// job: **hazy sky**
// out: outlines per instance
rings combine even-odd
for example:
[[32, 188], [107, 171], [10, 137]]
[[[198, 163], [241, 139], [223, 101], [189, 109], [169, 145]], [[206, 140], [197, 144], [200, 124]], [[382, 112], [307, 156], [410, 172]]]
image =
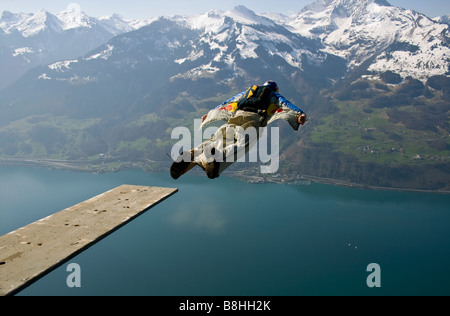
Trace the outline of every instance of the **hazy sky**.
[[[288, 14], [297, 13], [306, 5], [315, 1], [313, 0], [209, 0], [204, 1], [196, 0], [67, 0], [0, 0], [0, 12], [6, 10], [16, 12], [34, 13], [40, 9], [44, 9], [52, 13], [57, 13], [65, 9], [70, 5], [76, 4], [86, 13], [91, 16], [98, 17], [117, 13], [127, 18], [137, 18], [141, 19], [158, 16], [182, 15], [201, 14], [213, 9], [226, 10], [230, 10], [235, 6], [241, 4], [258, 13], [269, 12], [274, 12]], [[409, 9], [413, 9], [425, 14], [430, 17], [434, 17], [446, 14], [450, 14], [450, 0], [387, 0], [393, 5]]]

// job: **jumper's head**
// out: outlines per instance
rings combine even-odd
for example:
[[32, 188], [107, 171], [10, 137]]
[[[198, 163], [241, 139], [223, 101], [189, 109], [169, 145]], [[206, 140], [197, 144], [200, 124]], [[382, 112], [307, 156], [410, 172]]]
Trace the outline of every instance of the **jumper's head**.
[[275, 82], [271, 80], [270, 80], [265, 83], [264, 82], [264, 86], [270, 87], [273, 91], [278, 93], [279, 92], [279, 88], [276, 82]]

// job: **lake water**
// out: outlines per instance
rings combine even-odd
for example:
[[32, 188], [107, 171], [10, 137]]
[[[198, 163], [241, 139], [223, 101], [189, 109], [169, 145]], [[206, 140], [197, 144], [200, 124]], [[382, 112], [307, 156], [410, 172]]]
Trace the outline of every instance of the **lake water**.
[[[250, 184], [224, 176], [212, 181], [203, 176], [187, 175], [174, 182], [167, 173], [148, 174], [136, 169], [101, 175], [87, 173], [19, 167], [2, 167], [0, 171], [0, 236], [123, 184], [175, 187], [179, 188], [179, 192], [24, 290], [19, 295], [153, 295], [184, 296], [256, 296], [339, 295], [450, 295], [450, 195], [364, 190], [317, 184], [306, 186], [293, 186], [278, 184]], [[81, 288], [69, 288], [65, 282], [69, 274], [66, 270], [68, 263], [77, 263], [81, 268]], [[371, 272], [365, 271], [370, 263], [377, 263], [381, 269], [381, 288], [369, 288], [366, 281]]]

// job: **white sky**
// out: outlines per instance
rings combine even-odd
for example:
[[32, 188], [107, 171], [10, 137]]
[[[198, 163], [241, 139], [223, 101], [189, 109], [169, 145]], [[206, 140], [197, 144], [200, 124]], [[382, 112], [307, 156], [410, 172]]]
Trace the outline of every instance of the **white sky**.
[[[0, 12], [7, 10], [13, 12], [35, 13], [42, 8], [52, 13], [58, 13], [75, 3], [81, 7], [82, 11], [91, 16], [98, 17], [117, 13], [127, 18], [134, 19], [134, 18], [143, 19], [157, 16], [186, 15], [201, 14], [213, 9], [224, 10], [229, 10], [238, 5], [243, 5], [258, 13], [271, 12], [290, 14], [298, 13], [305, 5], [313, 2], [313, 0], [221, 0], [134, 0], [66, 0], [0, 0]], [[450, 0], [387, 0], [393, 5], [409, 9], [413, 9], [425, 14], [430, 17], [434, 17], [446, 14], [450, 14]]]

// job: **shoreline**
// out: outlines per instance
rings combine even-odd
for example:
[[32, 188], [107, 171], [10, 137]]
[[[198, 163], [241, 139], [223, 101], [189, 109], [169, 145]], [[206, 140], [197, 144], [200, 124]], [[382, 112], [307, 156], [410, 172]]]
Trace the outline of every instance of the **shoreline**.
[[[297, 177], [290, 179], [265, 179], [262, 177], [253, 175], [251, 176], [245, 176], [238, 172], [234, 172], [232, 177], [238, 178], [244, 181], [251, 183], [273, 183], [302, 186], [303, 185], [308, 185], [311, 183], [315, 183], [331, 185], [350, 188], [382, 191], [405, 192], [429, 193], [440, 194], [450, 194], [450, 190], [432, 190], [420, 189], [406, 188], [384, 187], [362, 184], [354, 183], [341, 180], [327, 178], [323, 178], [315, 176], [307, 175], [298, 175]], [[259, 177], [259, 180], [254, 179]]]
[[[116, 172], [128, 169], [141, 169], [147, 172], [166, 172], [168, 168], [161, 168], [153, 169], [149, 168], [148, 164], [156, 161], [129, 162], [117, 160], [107, 161], [74, 161], [53, 159], [19, 158], [0, 158], [0, 167], [6, 167], [10, 166], [19, 167], [34, 167], [47, 168], [57, 170], [65, 170], [79, 172], [102, 173]], [[326, 184], [351, 188], [404, 192], [432, 193], [439, 194], [450, 194], [450, 190], [433, 190], [404, 188], [382, 187], [355, 183], [339, 180], [319, 177], [308, 175], [299, 175], [289, 178], [282, 178], [278, 175], [270, 177], [252, 174], [250, 175], [243, 174], [242, 170], [238, 171], [230, 171], [227, 176], [239, 179], [246, 182], [258, 184], [271, 183], [284, 184], [297, 186], [308, 185], [315, 183]]]

